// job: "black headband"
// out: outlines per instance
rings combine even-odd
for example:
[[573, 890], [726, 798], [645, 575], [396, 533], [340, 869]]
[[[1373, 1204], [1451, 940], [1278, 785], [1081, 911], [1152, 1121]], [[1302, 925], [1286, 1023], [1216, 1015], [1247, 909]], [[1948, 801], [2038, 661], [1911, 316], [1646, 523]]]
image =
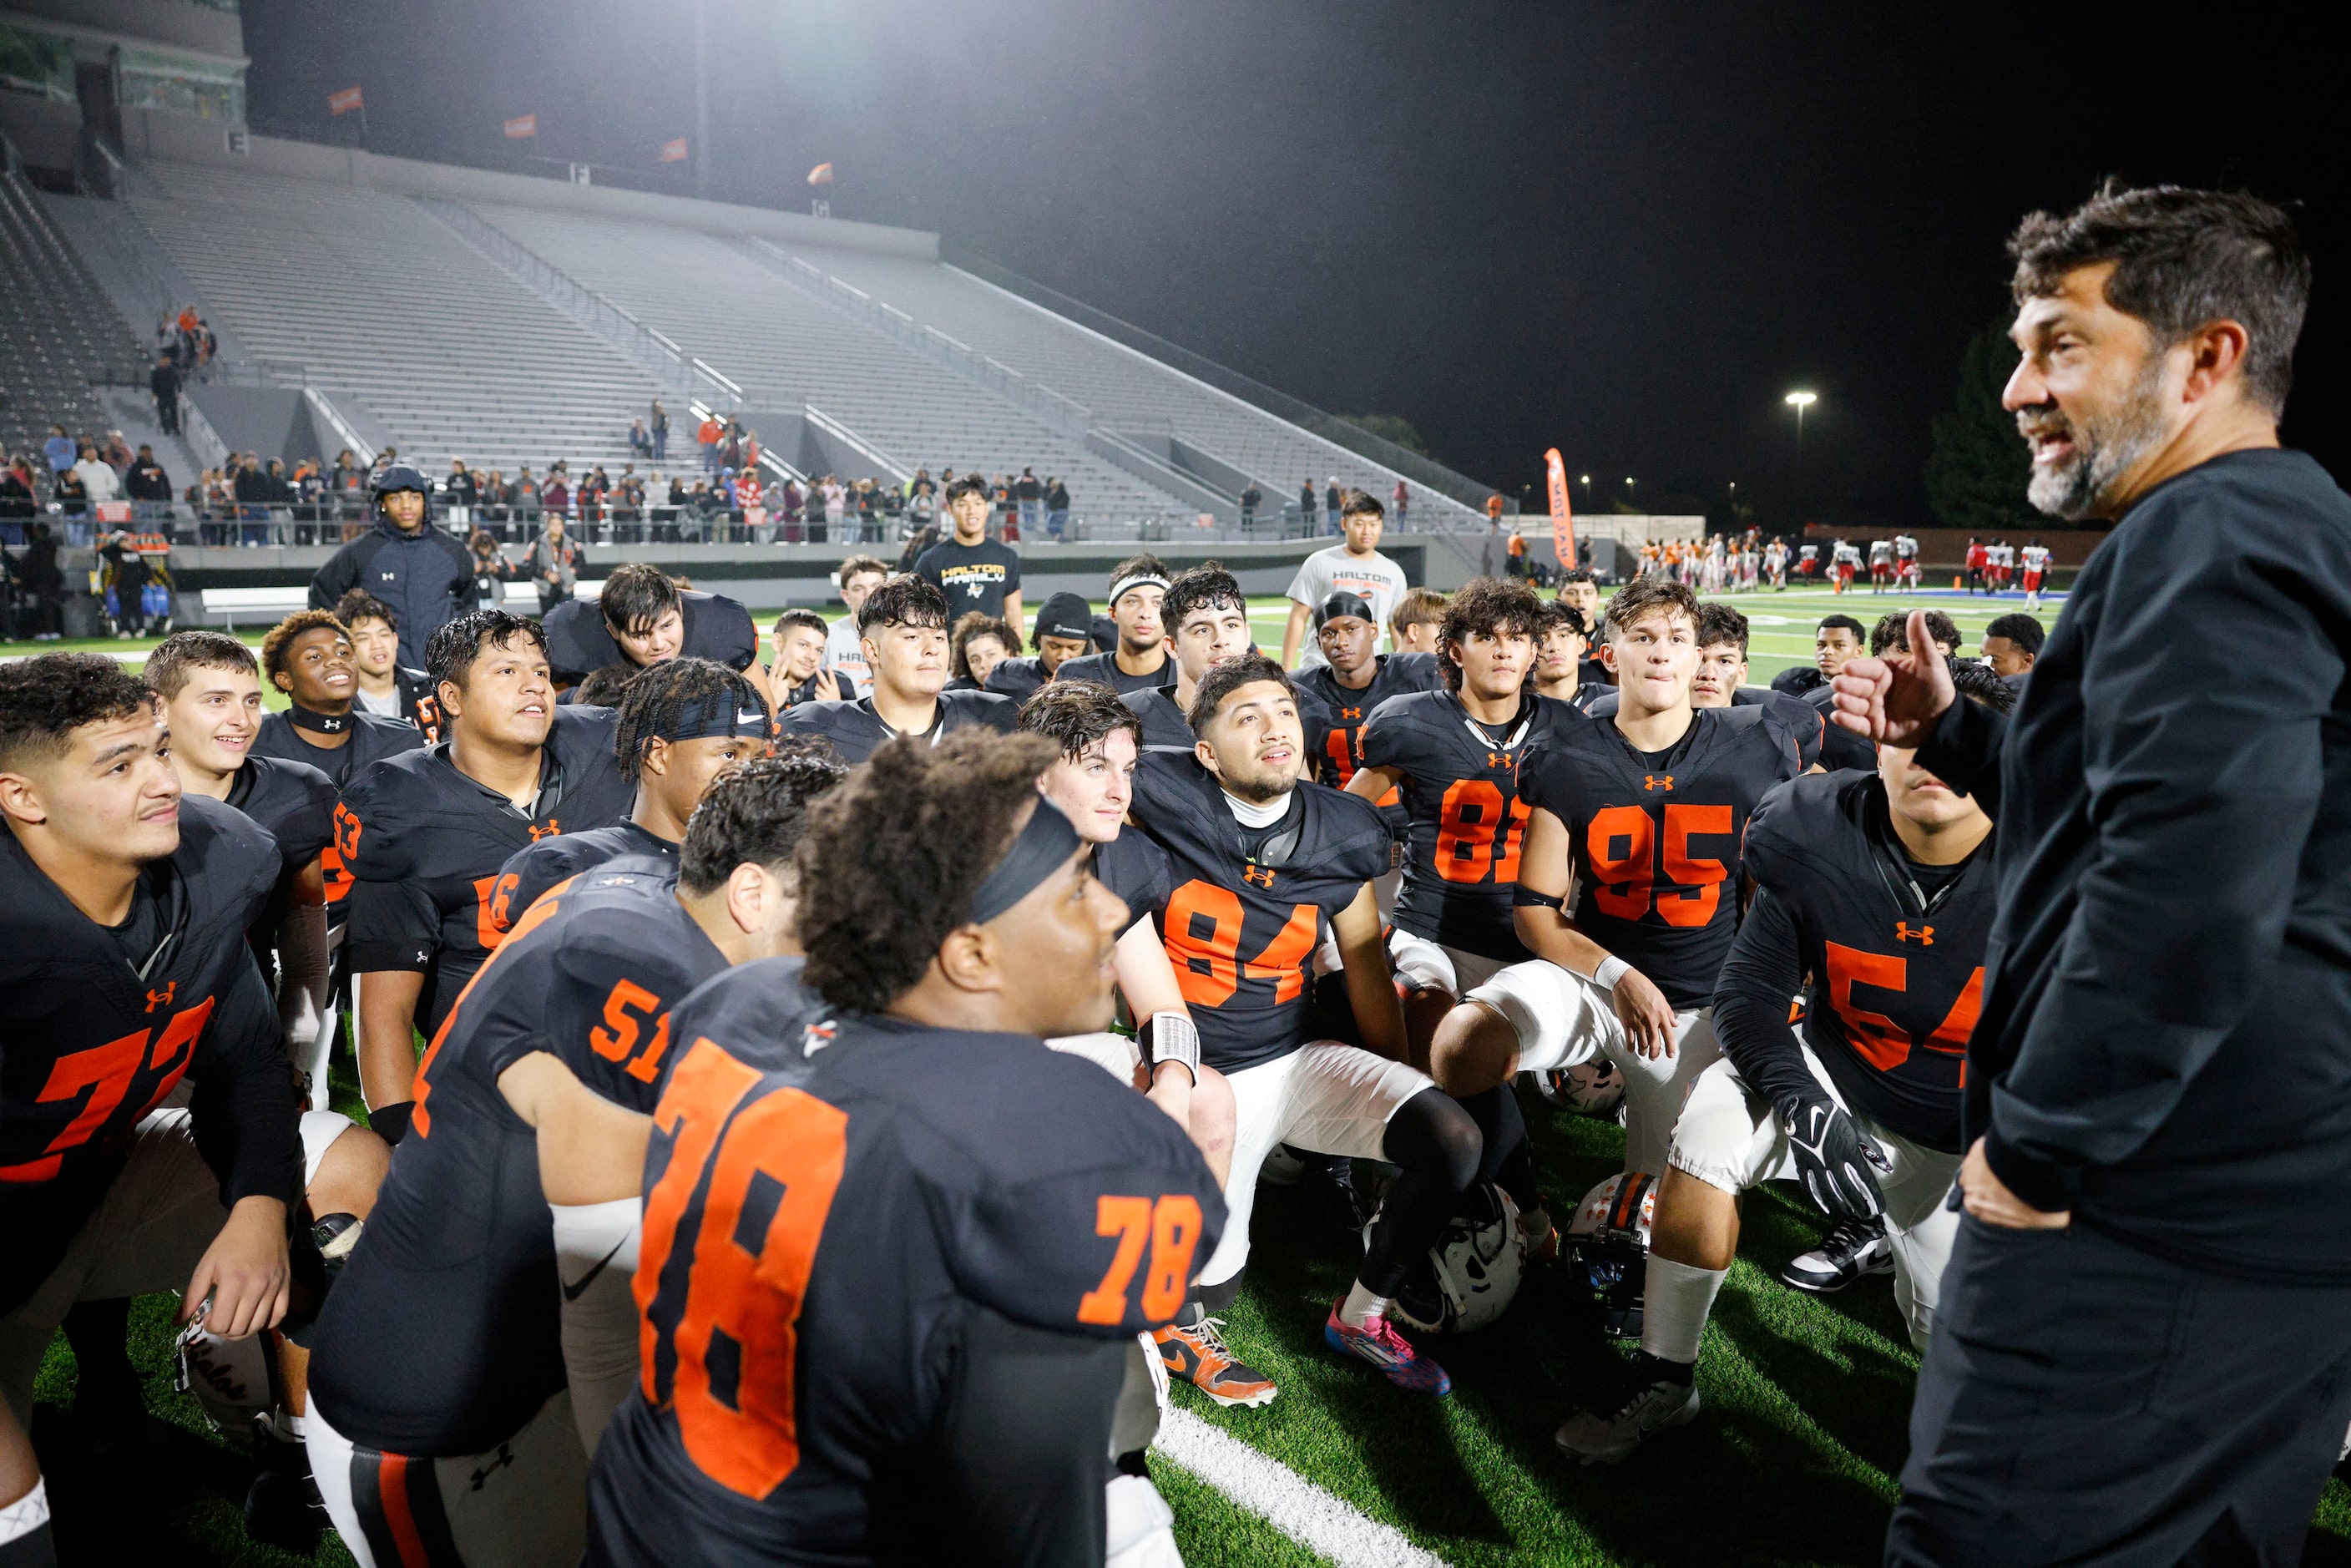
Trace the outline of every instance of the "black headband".
[[1028, 821], [973, 897], [968, 921], [973, 924], [985, 924], [1006, 913], [1057, 872], [1084, 842], [1061, 810], [1040, 797]]
[[668, 726], [647, 731], [648, 737], [655, 737], [672, 742], [733, 737], [768, 738], [771, 732], [770, 718], [764, 706], [755, 698], [746, 699], [734, 690], [716, 692], [697, 706], [682, 709]]
[[1332, 619], [1345, 617], [1360, 619], [1377, 626], [1376, 618], [1368, 601], [1360, 595], [1342, 591], [1332, 593], [1314, 612], [1314, 623], [1318, 630]]

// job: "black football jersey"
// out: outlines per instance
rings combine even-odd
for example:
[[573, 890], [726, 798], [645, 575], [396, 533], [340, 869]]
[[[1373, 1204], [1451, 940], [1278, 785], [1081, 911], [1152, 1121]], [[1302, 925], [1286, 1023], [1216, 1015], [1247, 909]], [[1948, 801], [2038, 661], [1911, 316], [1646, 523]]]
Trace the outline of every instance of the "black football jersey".
[[[682, 622], [680, 656], [706, 658], [741, 672], [758, 654], [758, 636], [751, 614], [739, 601], [726, 596], [697, 591], [684, 591], [680, 593]], [[575, 599], [553, 607], [542, 620], [550, 667], [573, 682], [623, 657], [618, 643], [611, 635], [598, 604]]]
[[499, 1074], [533, 1051], [552, 1053], [597, 1095], [632, 1111], [650, 1114], [672, 1045], [670, 1006], [727, 965], [674, 895], [674, 863], [623, 857], [572, 879], [532, 906], [484, 965], [442, 1025], [420, 1064], [410, 1134], [398, 1147], [362, 1238], [330, 1292], [311, 1342], [310, 1391], [339, 1431], [363, 1446], [408, 1456], [478, 1454], [511, 1437], [564, 1383], [558, 1278], [549, 1207], [539, 1182], [537, 1133], [511, 1109], [497, 1087]]
[[1113, 841], [1095, 846], [1092, 865], [1095, 876], [1127, 904], [1129, 927], [1138, 920], [1161, 916], [1173, 889], [1172, 867], [1166, 853], [1142, 831], [1126, 831]]
[[[1174, 686], [1146, 687], [1125, 692], [1120, 699], [1141, 721], [1143, 747], [1190, 753], [1197, 740], [1185, 711], [1175, 700]], [[1297, 690], [1296, 705], [1305, 746], [1305, 777], [1315, 778], [1317, 761], [1331, 750], [1335, 725], [1331, 709], [1310, 691], [1301, 687]]]
[[[1748, 685], [1738, 688], [1732, 693], [1732, 706], [1766, 706], [1781, 717], [1797, 742], [1800, 760], [1806, 770], [1823, 760], [1823, 748], [1834, 727], [1828, 726], [1822, 711], [1797, 696], [1770, 688]], [[1620, 691], [1614, 687], [1601, 689], [1583, 711], [1595, 719], [1612, 719], [1619, 710]], [[1870, 758], [1865, 766], [1875, 769], [1875, 747], [1845, 732], [1838, 731], [1864, 748]]]
[[1017, 704], [1024, 702], [1048, 681], [1040, 658], [1035, 655], [1006, 657], [991, 670], [982, 690], [1005, 696]]
[[1199, 1035], [1204, 1061], [1228, 1072], [1278, 1059], [1312, 1039], [1311, 960], [1332, 917], [1352, 904], [1366, 883], [1389, 870], [1391, 837], [1377, 810], [1355, 797], [1303, 780], [1291, 792], [1288, 815], [1274, 829], [1245, 834], [1217, 780], [1190, 755], [1150, 751], [1136, 771], [1131, 817], [1168, 854], [1174, 885], [1161, 916], [1160, 931]]
[[1407, 858], [1391, 920], [1398, 929], [1499, 961], [1517, 962], [1529, 956], [1515, 934], [1511, 903], [1529, 810], [1520, 798], [1520, 764], [1562, 727], [1589, 727], [1590, 722], [1556, 699], [1521, 694], [1519, 711], [1504, 725], [1481, 725], [1473, 720], [1454, 693], [1440, 688], [1388, 698], [1366, 721], [1361, 741], [1364, 766], [1398, 768], [1405, 774], [1399, 788], [1408, 820]]
[[[829, 740], [850, 765], [863, 763], [885, 741], [898, 735], [875, 711], [871, 696], [852, 701], [841, 700], [804, 703], [786, 711], [781, 719], [784, 733], [820, 737]], [[954, 730], [977, 726], [1009, 732], [1018, 725], [1018, 706], [1008, 698], [985, 691], [943, 691], [938, 695], [936, 716], [927, 736], [932, 744]]]
[[493, 922], [503, 932], [519, 920], [539, 897], [558, 883], [622, 856], [644, 856], [666, 862], [674, 876], [680, 847], [627, 819], [607, 827], [543, 838], [520, 849], [505, 862], [491, 900]]
[[295, 1092], [275, 1010], [245, 936], [280, 878], [280, 852], [268, 832], [235, 809], [191, 793], [182, 795], [178, 850], [142, 872], [129, 927], [144, 953], [132, 958], [117, 934], [85, 916], [25, 852], [13, 833], [0, 831], [0, 1226], [9, 1254], [0, 1276], [0, 1313], [15, 1309], [44, 1281], [122, 1167], [138, 1123], [187, 1078], [198, 1149], [219, 1177], [225, 1204], [253, 1194], [298, 1201], [302, 1184]]
[[294, 879], [329, 849], [333, 841], [337, 789], [326, 775], [306, 764], [251, 755], [233, 777], [225, 803], [246, 814], [269, 831], [277, 843], [281, 863], [276, 894], [263, 915], [261, 925], [281, 912]]
[[780, 1070], [763, 1072], [696, 1031], [670, 1073], [654, 1116], [636, 1292], [644, 1322], [641, 1394], [625, 1401], [601, 1440], [590, 1484], [590, 1564], [791, 1563], [841, 1568], [918, 1558], [893, 1542], [935, 1526], [942, 1507], [932, 1447], [952, 1415], [965, 1337], [982, 1316], [1105, 1343], [1172, 1321], [1224, 1227], [1222, 1197], [1199, 1155], [1176, 1123], [1090, 1063], [1048, 1051], [1035, 1037], [944, 1030], [884, 1017], [820, 1012], [800, 1028], [801, 1048]]
[[1799, 779], [1770, 793], [1757, 807], [1747, 831], [1743, 867], [1760, 891], [1720, 978], [1724, 988], [1752, 979], [1786, 999], [1788, 977], [1804, 977], [1804, 1035], [1848, 1106], [1893, 1132], [1949, 1154], [1960, 1152], [1961, 1080], [1966, 1048], [1979, 1013], [1997, 889], [1989, 837], [1957, 872], [1913, 865], [1892, 830], [1882, 781], [1876, 773], [1838, 772]]
[[445, 743], [381, 761], [349, 786], [337, 813], [337, 849], [352, 877], [348, 943], [352, 973], [402, 970], [426, 974], [417, 1020], [428, 1036], [437, 1030], [458, 992], [496, 946], [507, 916], [496, 904], [501, 870], [517, 850], [553, 834], [604, 827], [624, 816], [633, 800], [633, 787], [620, 774], [612, 750], [613, 710], [572, 706], [557, 709], [542, 756], [541, 786], [534, 814], [527, 816], [502, 795], [456, 771]]
[[1325, 664], [1297, 673], [1294, 678], [1301, 689], [1315, 697], [1330, 716], [1332, 726], [1317, 756], [1317, 779], [1332, 787], [1344, 789], [1361, 763], [1360, 735], [1370, 715], [1391, 697], [1407, 693], [1438, 691], [1446, 685], [1436, 655], [1423, 652], [1376, 655], [1374, 674], [1368, 685], [1359, 690], [1340, 685], [1334, 670]]
[[425, 735], [414, 725], [355, 709], [350, 716], [353, 728], [345, 745], [331, 749], [312, 744], [282, 711], [266, 715], [250, 748], [250, 756], [303, 763], [317, 768], [342, 789], [375, 762], [428, 744]]
[[1749, 817], [1764, 793], [1802, 771], [1795, 739], [1771, 708], [1758, 706], [1696, 710], [1681, 740], [1654, 760], [1635, 750], [1612, 719], [1562, 725], [1520, 769], [1520, 797], [1529, 806], [1552, 811], [1570, 834], [1575, 884], [1574, 923], [1592, 941], [1641, 971], [1678, 1010], [1707, 1007], [1738, 921], [1740, 845]]
[[1165, 655], [1158, 669], [1144, 675], [1130, 675], [1118, 666], [1114, 653], [1094, 653], [1065, 661], [1056, 673], [1057, 680], [1086, 680], [1107, 686], [1123, 695], [1130, 692], [1149, 689], [1173, 689], [1177, 678], [1177, 666], [1172, 653]]

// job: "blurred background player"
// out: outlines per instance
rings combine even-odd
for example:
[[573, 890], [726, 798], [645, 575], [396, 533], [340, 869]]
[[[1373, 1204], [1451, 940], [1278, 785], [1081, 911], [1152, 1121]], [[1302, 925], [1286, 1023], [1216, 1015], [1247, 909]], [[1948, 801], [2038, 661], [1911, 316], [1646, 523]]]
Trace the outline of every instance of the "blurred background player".
[[2046, 636], [2039, 620], [2023, 612], [2012, 612], [1994, 618], [1986, 627], [1979, 649], [1988, 666], [2022, 694], [2025, 683], [2038, 659]]
[[393, 461], [376, 470], [368, 480], [376, 525], [367, 533], [338, 549], [312, 578], [308, 588], [309, 608], [329, 612], [354, 588], [361, 588], [394, 611], [399, 664], [412, 669], [425, 668], [425, 650], [434, 632], [470, 607], [475, 591], [473, 559], [465, 542], [430, 521], [431, 481], [408, 463]]
[[[1959, 1215], [1944, 1204], [1959, 1165], [1960, 1070], [1981, 995], [1983, 954], [1993, 914], [1992, 823], [1978, 803], [1917, 766], [1913, 752], [1883, 746], [1876, 772], [1803, 777], [1769, 794], [1750, 818], [1741, 863], [1757, 888], [1719, 977], [1713, 1013], [1724, 1056], [1699, 1075], [1675, 1126], [1669, 1166], [1658, 1186], [1644, 1292], [1642, 1347], [1614, 1383], [1585, 1404], [1556, 1434], [1562, 1451], [1585, 1462], [1617, 1462], [1650, 1434], [1689, 1421], [1700, 1406], [1694, 1377], [1703, 1328], [1737, 1250], [1740, 1194], [1766, 1179], [1796, 1178], [1835, 1223], [1823, 1249], [1845, 1259], [1845, 1278], [1890, 1269], [1914, 1346], [1924, 1349]], [[1953, 667], [1970, 698], [2005, 712], [2014, 695], [1982, 666]], [[1789, 1021], [1788, 998], [1802, 990], [1805, 1002], [1802, 1038]]]
[[1087, 1062], [1045, 1050], [1040, 1038], [1092, 1034], [1110, 1022], [1115, 948], [1129, 911], [1087, 871], [1092, 850], [1036, 786], [1061, 749], [1044, 737], [974, 735], [889, 744], [819, 805], [797, 854], [801, 885], [825, 892], [802, 908], [807, 983], [824, 998], [775, 1071], [730, 1055], [723, 1022], [681, 1033], [655, 1114], [639, 1271], [645, 1374], [606, 1431], [590, 1479], [589, 1563], [732, 1564], [753, 1560], [1163, 1563], [1174, 1560], [1168, 1514], [1144, 1478], [1114, 1473], [1111, 1458], [1134, 1335], [1166, 1323], [1225, 1218], [1201, 1155], [1169, 1119]]
[[970, 691], [985, 689], [989, 675], [998, 665], [1016, 653], [1019, 645], [1018, 632], [1008, 623], [976, 611], [962, 615], [949, 631], [949, 680], [944, 690]]
[[2051, 551], [2034, 537], [2022, 551], [2022, 587], [2028, 611], [2037, 611], [2041, 604], [2041, 590], [2051, 562]]
[[353, 700], [360, 709], [385, 717], [420, 725], [419, 703], [429, 695], [429, 681], [421, 668], [410, 668], [399, 664], [398, 617], [390, 606], [359, 588], [344, 593], [332, 609], [352, 637], [358, 682]]
[[1176, 664], [1167, 649], [1168, 634], [1162, 607], [1173, 576], [1158, 558], [1144, 553], [1119, 563], [1110, 574], [1108, 613], [1116, 629], [1116, 644], [1110, 652], [1088, 653], [1066, 661], [1058, 678], [1095, 680], [1122, 694], [1148, 686], [1169, 686], [1176, 681]]
[[605, 827], [623, 815], [634, 792], [614, 762], [612, 709], [558, 706], [538, 623], [501, 611], [475, 611], [436, 632], [427, 656], [448, 738], [378, 764], [347, 786], [337, 818], [339, 852], [352, 878], [348, 940], [350, 969], [359, 978], [359, 1068], [371, 1124], [395, 1145], [404, 1134], [413, 1103], [417, 1031], [435, 1035], [458, 994], [496, 945], [501, 929], [496, 897], [500, 870], [514, 852], [549, 834]]
[[822, 617], [812, 610], [793, 609], [781, 612], [771, 627], [775, 663], [768, 669], [768, 684], [772, 705], [778, 712], [810, 700], [839, 700], [854, 695], [848, 677], [826, 666], [825, 660], [830, 629]]
[[844, 559], [835, 577], [848, 613], [830, 626], [825, 651], [825, 665], [845, 683], [835, 695], [841, 700], [853, 701], [871, 694], [872, 679], [860, 629], [861, 613], [867, 597], [891, 577], [889, 567], [874, 557], [860, 554]]
[[329, 1514], [362, 1568], [407, 1564], [417, 1539], [445, 1544], [435, 1559], [454, 1563], [571, 1565], [583, 1550], [587, 1464], [611, 1413], [637, 1379], [636, 1311], [628, 1286], [637, 1253], [645, 1142], [668, 1051], [668, 1006], [726, 967], [798, 950], [792, 857], [810, 801], [846, 775], [839, 761], [810, 753], [737, 768], [713, 784], [674, 858], [621, 857], [584, 872], [533, 907], [490, 957], [439, 1032], [418, 1071], [418, 1103], [397, 1168], [315, 1329], [310, 1452]]
[[[1369, 802], [1306, 780], [1306, 742], [1289, 677], [1270, 661], [1253, 653], [1222, 663], [1203, 675], [1191, 705], [1194, 752], [1148, 751], [1137, 773], [1133, 820], [1168, 853], [1176, 883], [1163, 920], [1165, 942], [1199, 1034], [1203, 1060], [1227, 1075], [1236, 1102], [1235, 1151], [1225, 1193], [1232, 1225], [1201, 1272], [1199, 1291], [1175, 1333], [1162, 1338], [1169, 1371], [1219, 1398], [1219, 1385], [1196, 1381], [1202, 1368], [1222, 1365], [1248, 1395], [1224, 1403], [1260, 1403], [1272, 1396], [1270, 1381], [1233, 1362], [1210, 1312], [1237, 1295], [1259, 1166], [1277, 1143], [1327, 1155], [1384, 1160], [1402, 1168], [1374, 1225], [1356, 1279], [1325, 1320], [1324, 1341], [1339, 1354], [1369, 1362], [1402, 1388], [1442, 1396], [1451, 1381], [1394, 1327], [1388, 1312], [1410, 1266], [1436, 1241], [1479, 1169], [1482, 1143], [1473, 1120], [1408, 1062], [1403, 1018], [1371, 882], [1389, 868], [1391, 836]], [[1311, 967], [1326, 928], [1336, 940], [1360, 1047], [1315, 1037]]]
[[949, 641], [948, 601], [935, 586], [916, 576], [892, 577], [867, 597], [860, 615], [863, 652], [872, 675], [872, 695], [862, 698], [804, 703], [785, 713], [785, 732], [825, 737], [853, 765], [863, 761], [885, 740], [907, 734], [932, 745], [956, 729], [976, 726], [1008, 731], [1017, 722], [1017, 706], [1008, 698], [987, 692], [947, 691]]
[[1404, 693], [1437, 689], [1444, 682], [1437, 656], [1415, 653], [1378, 653], [1379, 626], [1371, 604], [1360, 595], [1344, 591], [1333, 593], [1314, 609], [1315, 635], [1323, 661], [1301, 672], [1295, 679], [1300, 691], [1315, 698], [1329, 714], [1332, 722], [1315, 761], [1314, 777], [1332, 787], [1345, 789], [1358, 767], [1358, 737], [1369, 715], [1389, 697]]
[[1388, 618], [1391, 651], [1397, 653], [1421, 653], [1435, 655], [1446, 602], [1446, 595], [1426, 588], [1411, 589], [1400, 596]]
[[1584, 679], [1591, 628], [1578, 609], [1563, 600], [1555, 600], [1542, 608], [1530, 680], [1536, 694], [1564, 703], [1587, 716], [1594, 701], [1611, 687]]

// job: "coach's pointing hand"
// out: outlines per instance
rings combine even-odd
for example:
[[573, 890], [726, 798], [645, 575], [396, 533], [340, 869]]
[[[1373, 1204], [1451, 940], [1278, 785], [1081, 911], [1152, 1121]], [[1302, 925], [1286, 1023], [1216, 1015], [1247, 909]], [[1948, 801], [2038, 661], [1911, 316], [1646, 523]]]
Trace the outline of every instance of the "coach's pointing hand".
[[1925, 611], [1912, 610], [1907, 627], [1907, 652], [1887, 651], [1883, 656], [1854, 658], [1832, 682], [1834, 722], [1868, 739], [1905, 748], [1918, 747], [1957, 695], [1947, 662], [1928, 632]]

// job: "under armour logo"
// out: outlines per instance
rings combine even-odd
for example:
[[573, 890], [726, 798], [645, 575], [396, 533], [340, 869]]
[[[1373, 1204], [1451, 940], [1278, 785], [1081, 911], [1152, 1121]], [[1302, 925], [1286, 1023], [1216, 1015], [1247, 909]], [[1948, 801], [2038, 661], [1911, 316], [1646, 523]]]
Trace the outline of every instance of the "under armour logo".
[[1905, 943], [1916, 939], [1923, 946], [1933, 946], [1934, 929], [1931, 925], [1923, 925], [1914, 930], [1905, 922], [1897, 922], [1896, 935], [1897, 941]]
[[149, 989], [146, 994], [146, 1011], [150, 1013], [171, 1005], [176, 990], [176, 981], [170, 981], [160, 990]]
[[1674, 779], [1672, 775], [1655, 775], [1644, 774], [1644, 791], [1659, 789], [1671, 790], [1674, 787]]
[[1274, 867], [1246, 866], [1242, 873], [1244, 882], [1270, 889], [1273, 886], [1275, 878]]
[[1512, 753], [1489, 751], [1487, 755], [1487, 765], [1489, 768], [1500, 769], [1514, 769], [1517, 758]]
[[534, 825], [528, 829], [531, 840], [535, 842], [546, 836], [559, 835], [560, 831], [559, 821], [551, 818], [544, 828]]
[[380, 572], [381, 580], [388, 582], [396, 580], [397, 572], [390, 571]]
[[489, 1464], [472, 1472], [470, 1490], [482, 1491], [487, 1478], [498, 1469], [515, 1465], [516, 1459], [507, 1443], [500, 1443], [496, 1450], [495, 1459]]
[[1360, 708], [1347, 707], [1342, 707], [1341, 716], [1343, 721], [1354, 721], [1359, 720], [1363, 717], [1364, 710]]

